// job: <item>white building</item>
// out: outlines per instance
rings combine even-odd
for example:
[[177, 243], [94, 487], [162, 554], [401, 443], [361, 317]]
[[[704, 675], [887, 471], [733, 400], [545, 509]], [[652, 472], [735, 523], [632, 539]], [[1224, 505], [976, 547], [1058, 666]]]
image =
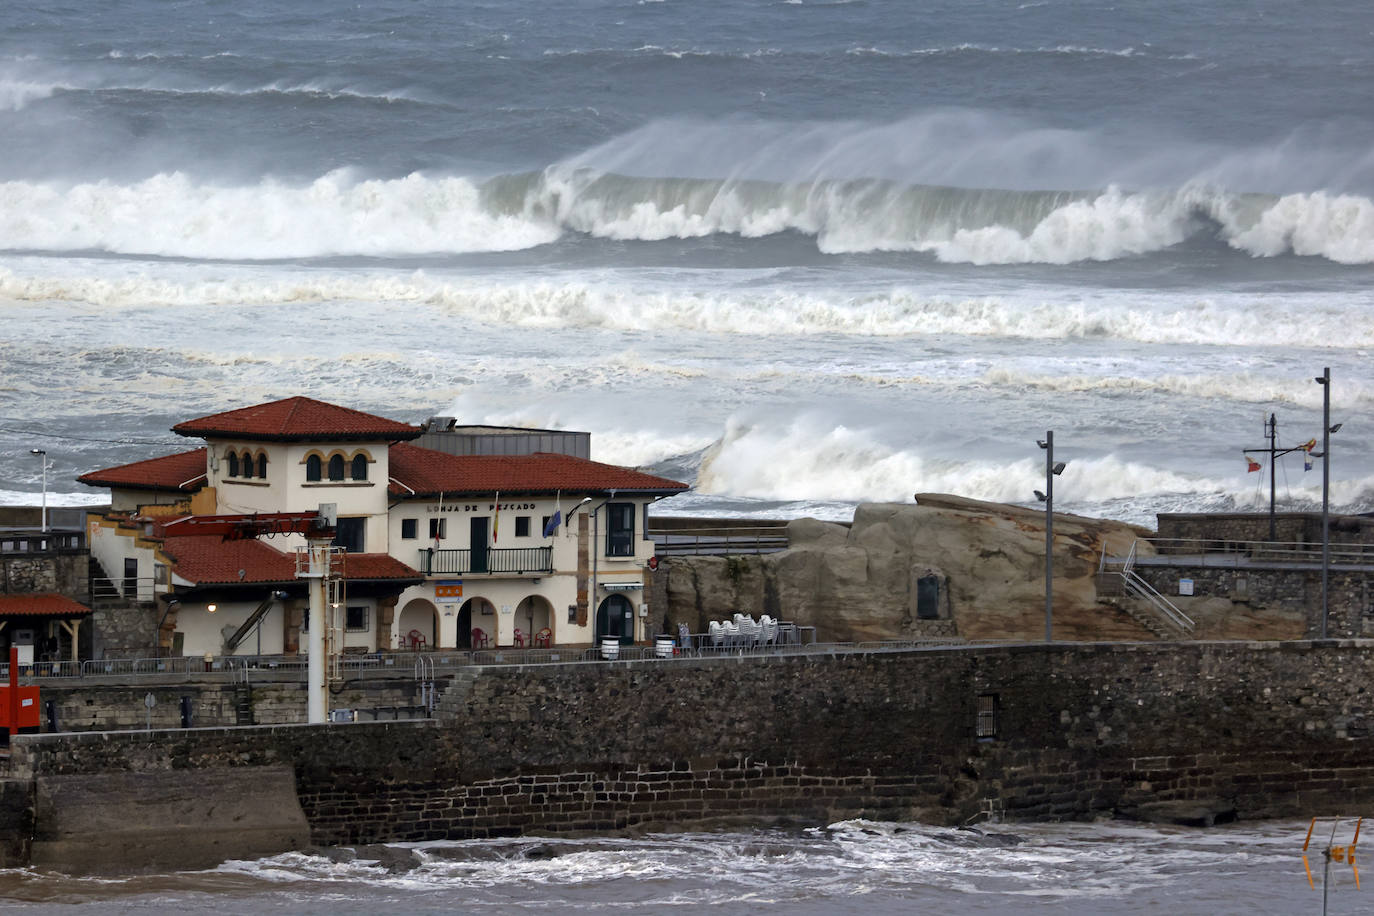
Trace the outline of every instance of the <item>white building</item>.
[[177, 533], [184, 517], [310, 511], [325, 503], [337, 506], [337, 545], [344, 548], [344, 589], [335, 620], [346, 652], [407, 647], [444, 648], [588, 644], [610, 635], [628, 643], [653, 639], [643, 592], [654, 544], [647, 537], [647, 506], [687, 488], [684, 483], [561, 453], [456, 455], [412, 445], [425, 429], [299, 396], [192, 420], [172, 428], [182, 435], [206, 440], [204, 448], [84, 474], [79, 481], [110, 489], [112, 509], [89, 522], [91, 554], [129, 597], [159, 602], [161, 647], [177, 654], [288, 654], [300, 651], [307, 599], [304, 583], [295, 578], [294, 549], [305, 542], [299, 533], [236, 541]]

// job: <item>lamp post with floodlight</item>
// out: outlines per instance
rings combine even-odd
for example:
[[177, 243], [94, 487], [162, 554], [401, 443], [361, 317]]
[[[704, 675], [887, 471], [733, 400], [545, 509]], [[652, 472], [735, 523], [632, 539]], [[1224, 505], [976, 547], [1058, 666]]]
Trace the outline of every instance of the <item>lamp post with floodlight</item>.
[[42, 494], [41, 527], [43, 533], [48, 532], [47, 513], [47, 497], [46, 482], [47, 472], [55, 465], [48, 461], [46, 450], [35, 448], [30, 450], [32, 455], [39, 456], [42, 473]]
[[1045, 503], [1046, 513], [1045, 601], [1045, 642], [1052, 642], [1052, 589], [1053, 567], [1052, 553], [1053, 547], [1053, 478], [1062, 474], [1066, 466], [1065, 462], [1055, 462], [1053, 455], [1053, 431], [1047, 431], [1045, 440], [1037, 440], [1037, 445], [1046, 452], [1046, 492], [1035, 491], [1036, 498]]
[[1328, 599], [1330, 542], [1329, 529], [1329, 468], [1330, 436], [1341, 428], [1342, 424], [1332, 425], [1330, 421], [1330, 367], [1325, 367], [1322, 376], [1313, 378], [1315, 382], [1323, 386], [1323, 445], [1321, 455], [1323, 463], [1322, 504], [1322, 573], [1320, 638], [1326, 639], [1328, 635], [1328, 622], [1329, 606]]

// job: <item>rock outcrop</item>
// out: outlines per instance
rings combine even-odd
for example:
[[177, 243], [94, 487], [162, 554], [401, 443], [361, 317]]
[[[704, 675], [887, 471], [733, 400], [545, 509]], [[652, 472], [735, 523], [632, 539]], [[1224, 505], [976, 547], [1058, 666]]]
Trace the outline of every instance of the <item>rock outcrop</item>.
[[[685, 622], [693, 632], [705, 632], [711, 619], [727, 619], [736, 612], [771, 616], [814, 628], [820, 641], [862, 641], [957, 636], [969, 639], [1039, 640], [1044, 636], [1045, 513], [1034, 509], [937, 494], [917, 494], [916, 504], [865, 504], [858, 507], [851, 526], [802, 518], [788, 524], [789, 550], [765, 555], [673, 557], [660, 568], [659, 595], [666, 595], [666, 632]], [[1148, 529], [1120, 522], [1056, 513], [1054, 517], [1053, 633], [1056, 640], [1146, 640], [1186, 635], [1161, 623], [1158, 613], [1137, 599], [1121, 596], [1119, 575], [1098, 575], [1102, 556], [1123, 558], [1134, 546], [1139, 557], [1153, 556]], [[1248, 602], [1209, 597], [1173, 599], [1196, 620], [1195, 638], [1299, 639], [1305, 630], [1301, 608], [1251, 606]]]
[[[977, 639], [1020, 639], [1044, 636], [1044, 513], [1032, 509], [935, 494], [918, 494], [916, 504], [865, 504], [858, 507], [851, 526], [802, 518], [788, 525], [790, 549], [773, 555], [724, 557], [674, 557], [667, 567], [668, 618], [702, 632], [710, 619], [725, 619], [737, 611], [757, 616], [764, 613], [816, 628], [818, 638], [828, 641], [855, 641], [946, 635]], [[1102, 551], [1122, 556], [1147, 530], [1123, 523], [1056, 513], [1054, 532], [1054, 626], [1056, 639], [1149, 639], [1153, 635], [1128, 615], [1098, 597], [1097, 574]], [[920, 606], [924, 579], [926, 605]]]

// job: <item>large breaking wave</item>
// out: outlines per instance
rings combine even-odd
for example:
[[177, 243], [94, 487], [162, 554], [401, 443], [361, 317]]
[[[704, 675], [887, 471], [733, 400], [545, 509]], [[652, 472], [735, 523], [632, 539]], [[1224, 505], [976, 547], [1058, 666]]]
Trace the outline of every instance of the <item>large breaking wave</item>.
[[1200, 183], [1164, 190], [1014, 190], [906, 184], [888, 179], [822, 179], [799, 181], [703, 178], [645, 178], [566, 165], [535, 172], [478, 180], [416, 174], [396, 179], [366, 179], [338, 170], [302, 186], [267, 180], [248, 186], [220, 186], [174, 172], [127, 184], [105, 181], [76, 184], [18, 181], [0, 182], [0, 249], [38, 251], [95, 250], [134, 255], [243, 260], [340, 256], [386, 257], [521, 250], [549, 243], [570, 232], [623, 241], [697, 238], [724, 234], [754, 239], [791, 231], [812, 237], [822, 253], [920, 252], [951, 263], [996, 264], [1110, 261], [1213, 238], [1254, 257], [1300, 254], [1347, 264], [1374, 263], [1374, 200], [1358, 194], [1317, 191], [1283, 194], [1239, 193]]

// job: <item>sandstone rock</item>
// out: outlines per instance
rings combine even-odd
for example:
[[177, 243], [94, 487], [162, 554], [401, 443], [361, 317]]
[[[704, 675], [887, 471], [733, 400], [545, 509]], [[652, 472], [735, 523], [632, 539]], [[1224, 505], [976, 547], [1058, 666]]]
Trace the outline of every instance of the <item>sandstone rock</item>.
[[[681, 557], [668, 564], [668, 618], [704, 632], [710, 619], [724, 619], [735, 613], [766, 614], [817, 628], [818, 638], [829, 641], [858, 641], [956, 633], [969, 638], [1035, 638], [1044, 632], [1044, 515], [1034, 510], [943, 495], [919, 494], [917, 504], [864, 504], [857, 508], [851, 527], [803, 518], [788, 524], [789, 550], [776, 554], [744, 557]], [[1127, 524], [1055, 514], [1055, 632], [1061, 639], [1144, 639], [1152, 636], [1129, 616], [1097, 601], [1096, 571], [1103, 548], [1124, 554], [1145, 530]], [[927, 577], [939, 581], [939, 620], [918, 618], [918, 583]]]

